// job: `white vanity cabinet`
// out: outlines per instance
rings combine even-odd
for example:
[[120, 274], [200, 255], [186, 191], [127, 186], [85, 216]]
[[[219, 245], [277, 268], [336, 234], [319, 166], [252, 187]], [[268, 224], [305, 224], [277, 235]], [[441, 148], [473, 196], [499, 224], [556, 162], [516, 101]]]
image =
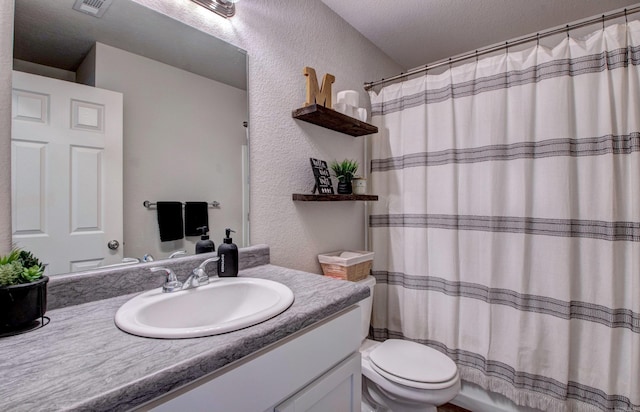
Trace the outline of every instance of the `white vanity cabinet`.
[[276, 407], [273, 412], [348, 412], [355, 412], [361, 410], [361, 358], [360, 353], [354, 353], [338, 365], [315, 380], [306, 387]]
[[360, 410], [361, 392], [360, 332], [361, 315], [359, 306], [353, 306], [314, 325], [302, 330], [167, 395], [142, 406], [136, 410], [177, 411], [264, 412], [268, 411], [283, 412], [320, 411], [344, 412]]

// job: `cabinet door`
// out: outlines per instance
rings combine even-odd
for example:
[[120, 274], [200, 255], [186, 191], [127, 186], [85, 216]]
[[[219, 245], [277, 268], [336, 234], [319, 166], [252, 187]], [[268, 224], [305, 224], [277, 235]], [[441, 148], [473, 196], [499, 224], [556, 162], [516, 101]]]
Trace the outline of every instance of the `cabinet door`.
[[279, 405], [275, 407], [274, 412], [355, 412], [360, 411], [361, 405], [361, 357], [359, 351], [347, 358], [335, 367], [311, 383], [303, 389]]

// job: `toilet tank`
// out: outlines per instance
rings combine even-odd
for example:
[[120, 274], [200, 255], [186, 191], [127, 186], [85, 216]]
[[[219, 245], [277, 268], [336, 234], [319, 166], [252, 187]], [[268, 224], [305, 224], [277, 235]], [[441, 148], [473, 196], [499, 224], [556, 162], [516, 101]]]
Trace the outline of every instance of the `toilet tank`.
[[373, 300], [374, 288], [376, 281], [375, 277], [369, 275], [364, 279], [357, 282], [359, 284], [367, 286], [370, 288], [370, 296], [367, 298], [359, 302], [358, 305], [361, 308], [362, 318], [361, 335], [363, 340], [367, 338], [369, 332], [369, 328], [372, 310], [372, 304]]

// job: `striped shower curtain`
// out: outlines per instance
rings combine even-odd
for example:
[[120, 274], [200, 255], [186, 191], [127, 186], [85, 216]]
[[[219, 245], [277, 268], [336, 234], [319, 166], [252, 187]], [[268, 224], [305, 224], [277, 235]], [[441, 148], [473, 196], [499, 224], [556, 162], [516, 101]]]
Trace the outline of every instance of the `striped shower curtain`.
[[381, 131], [372, 137], [371, 185], [381, 199], [370, 207], [369, 230], [375, 258], [373, 271], [377, 280], [372, 323], [374, 339], [405, 338], [439, 349], [457, 362], [463, 379], [504, 395], [518, 404], [548, 411], [640, 411], [640, 23], [635, 21], [602, 29], [580, 40], [568, 38], [552, 49], [540, 46], [475, 61], [437, 75], [429, 75], [384, 87], [378, 94], [371, 92], [373, 121]]

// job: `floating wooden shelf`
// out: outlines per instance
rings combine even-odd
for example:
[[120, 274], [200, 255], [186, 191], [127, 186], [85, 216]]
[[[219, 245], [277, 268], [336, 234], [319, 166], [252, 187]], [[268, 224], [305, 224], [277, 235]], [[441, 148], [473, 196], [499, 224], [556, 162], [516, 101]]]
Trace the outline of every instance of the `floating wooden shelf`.
[[353, 194], [349, 195], [335, 194], [293, 194], [292, 197], [294, 201], [378, 201], [378, 195], [359, 195]]
[[317, 104], [313, 104], [302, 108], [297, 109], [292, 112], [292, 117], [301, 120], [356, 137], [376, 133], [378, 132], [378, 128], [372, 125], [323, 106]]

